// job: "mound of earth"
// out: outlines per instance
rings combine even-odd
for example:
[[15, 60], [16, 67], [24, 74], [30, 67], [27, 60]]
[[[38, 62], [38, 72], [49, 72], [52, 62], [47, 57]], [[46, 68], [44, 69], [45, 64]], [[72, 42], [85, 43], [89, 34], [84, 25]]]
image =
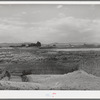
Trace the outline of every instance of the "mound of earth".
[[77, 71], [74, 71], [74, 72], [62, 75], [27, 75], [26, 78], [27, 82], [18, 82], [4, 81], [0, 81], [0, 89], [13, 89], [17, 90], [15, 89], [28, 90], [100, 90], [100, 77], [97, 77], [93, 75], [87, 73], [81, 70]]

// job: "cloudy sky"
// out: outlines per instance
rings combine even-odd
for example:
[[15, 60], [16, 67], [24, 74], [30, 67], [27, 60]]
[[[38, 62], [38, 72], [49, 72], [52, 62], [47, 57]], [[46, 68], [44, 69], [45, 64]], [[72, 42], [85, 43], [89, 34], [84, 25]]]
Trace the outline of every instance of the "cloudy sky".
[[43, 43], [62, 42], [60, 43], [75, 42], [81, 42], [96, 43], [100, 43], [100, 5], [65, 5], [67, 4], [61, 5], [55, 4], [51, 5], [45, 4], [46, 5], [40, 4], [32, 4], [14, 5], [16, 4], [11, 5], [5, 4], [7, 5], [2, 4], [1, 6], [0, 4], [0, 43], [7, 42], [7, 43], [12, 42], [35, 42], [39, 41]]

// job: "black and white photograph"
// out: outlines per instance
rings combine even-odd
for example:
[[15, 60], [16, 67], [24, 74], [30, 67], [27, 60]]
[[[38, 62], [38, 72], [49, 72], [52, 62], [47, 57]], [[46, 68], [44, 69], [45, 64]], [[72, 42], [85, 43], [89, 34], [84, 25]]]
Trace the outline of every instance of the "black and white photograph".
[[0, 4], [0, 90], [100, 90], [100, 4], [45, 4]]

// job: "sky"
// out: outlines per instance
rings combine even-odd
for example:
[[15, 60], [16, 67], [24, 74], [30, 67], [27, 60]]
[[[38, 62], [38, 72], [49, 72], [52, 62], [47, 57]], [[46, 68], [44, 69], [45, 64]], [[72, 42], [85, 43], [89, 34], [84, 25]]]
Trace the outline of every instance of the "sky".
[[30, 42], [35, 42], [39, 41], [42, 43], [52, 43], [56, 42], [60, 43], [79, 42], [96, 43], [100, 43], [100, 5], [92, 5], [94, 4], [87, 5], [73, 4], [75, 5], [67, 4], [23, 4], [0, 4], [0, 43], [11, 43]]

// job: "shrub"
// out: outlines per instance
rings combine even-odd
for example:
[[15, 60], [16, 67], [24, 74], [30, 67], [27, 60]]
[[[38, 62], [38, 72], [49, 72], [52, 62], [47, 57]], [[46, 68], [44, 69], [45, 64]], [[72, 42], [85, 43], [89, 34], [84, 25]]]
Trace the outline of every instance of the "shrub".
[[32, 74], [32, 70], [23, 70], [22, 72], [22, 76], [30, 74]]

